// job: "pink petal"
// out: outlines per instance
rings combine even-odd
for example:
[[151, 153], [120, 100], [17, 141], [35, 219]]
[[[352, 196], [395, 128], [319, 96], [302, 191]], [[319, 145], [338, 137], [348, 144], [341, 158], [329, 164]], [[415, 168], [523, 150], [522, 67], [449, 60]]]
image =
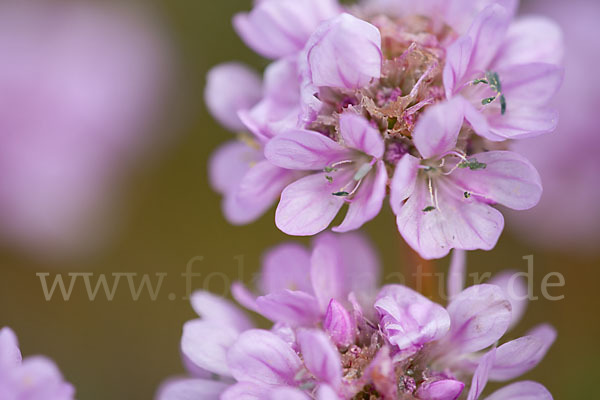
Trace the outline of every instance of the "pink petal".
[[196, 367], [224, 376], [229, 376], [231, 375], [227, 362], [226, 355], [228, 350], [236, 340], [239, 334], [238, 330], [229, 326], [216, 324], [212, 322], [197, 319], [185, 323], [183, 329], [183, 334], [181, 342], [181, 350], [185, 357]]
[[469, 287], [454, 298], [447, 308], [452, 322], [448, 340], [452, 349], [458, 352], [467, 353], [481, 350], [495, 343], [506, 331], [511, 320], [511, 305], [498, 286], [483, 284]]
[[313, 292], [311, 282], [309, 278], [310, 264], [310, 253], [305, 247], [295, 243], [285, 243], [274, 248], [267, 252], [263, 258], [260, 282], [260, 288], [263, 294], [267, 294], [277, 292], [286, 289], [303, 291], [310, 294]]
[[477, 72], [483, 72], [487, 70], [491, 62], [496, 55], [500, 46], [502, 44], [512, 18], [510, 12], [502, 6], [496, 3], [489, 6], [482, 11], [476, 18], [466, 35], [471, 38], [473, 44], [468, 71]]
[[517, 108], [509, 106], [505, 115], [501, 115], [499, 112], [489, 117], [490, 131], [493, 135], [499, 136], [508, 139], [520, 139], [532, 137], [551, 132], [555, 130], [558, 123], [558, 114], [555, 110], [548, 108], [539, 108], [524, 106]]
[[243, 283], [239, 282], [234, 282], [231, 286], [231, 290], [233, 298], [240, 304], [247, 309], [258, 313], [258, 307], [256, 303], [256, 297]]
[[399, 214], [403, 202], [413, 193], [415, 186], [419, 169], [420, 161], [419, 159], [409, 154], [406, 154], [401, 158], [396, 167], [390, 186], [390, 202], [392, 210], [395, 214]]
[[[478, 135], [487, 139], [491, 141], [504, 141], [505, 137], [492, 132], [489, 124], [485, 114], [480, 111], [473, 106], [470, 102], [463, 98], [463, 103], [465, 116], [465, 120], [470, 124], [473, 129]], [[501, 115], [500, 110], [496, 110], [497, 115]]]
[[463, 102], [459, 100], [451, 100], [444, 103], [432, 106], [421, 116], [413, 134], [413, 140], [422, 157], [427, 159], [436, 156], [440, 156], [456, 147], [457, 139], [464, 119], [463, 106]]
[[465, 385], [460, 381], [452, 379], [443, 379], [431, 382], [422, 384], [417, 391], [417, 395], [420, 400], [456, 400], [461, 394]]
[[359, 150], [378, 159], [383, 156], [385, 148], [382, 134], [364, 118], [356, 114], [348, 112], [341, 115], [339, 122], [341, 135], [344, 141], [345, 146]]
[[302, 391], [298, 389], [289, 387], [279, 388], [271, 390], [268, 397], [268, 400], [311, 400], [311, 398]]
[[330, 183], [326, 178], [329, 173], [318, 173], [303, 178], [291, 184], [282, 192], [281, 199], [276, 212], [275, 220], [278, 228], [289, 235], [304, 236], [313, 235], [327, 228], [333, 220], [345, 202], [344, 197], [332, 195], [351, 179], [352, 171], [340, 171]]
[[542, 340], [542, 336], [529, 335], [510, 341], [504, 344], [497, 349], [496, 359], [491, 370], [489, 376], [491, 380], [500, 381], [507, 381], [519, 377], [532, 369], [539, 364], [552, 344], [556, 335], [554, 330], [551, 327], [553, 335], [552, 340]]
[[[220, 400], [264, 400], [268, 394], [272, 389], [269, 385], [258, 384], [249, 382], [240, 382], [231, 386], [221, 395]], [[200, 400], [198, 399], [192, 399], [195, 400]]]
[[520, 18], [510, 25], [507, 35], [493, 63], [495, 69], [500, 69], [508, 66], [522, 64], [534, 63], [538, 62], [559, 65], [562, 63], [564, 55], [564, 40], [561, 27], [551, 19], [541, 16], [526, 16]]
[[4, 369], [11, 369], [21, 364], [22, 358], [18, 343], [17, 337], [12, 329], [6, 327], [1, 329], [0, 330], [0, 372]]
[[311, 260], [311, 278], [314, 289], [324, 311], [332, 298], [344, 303], [348, 296], [352, 292], [361, 299], [373, 295], [376, 290], [380, 273], [377, 255], [372, 246], [365, 237], [358, 233], [349, 233], [341, 235], [326, 232], [318, 236], [315, 240], [314, 248]]
[[452, 248], [467, 250], [483, 249], [488, 251], [494, 247], [504, 226], [504, 221], [501, 213], [495, 209], [473, 198], [465, 199], [462, 192], [458, 193], [456, 187], [448, 187], [448, 183], [437, 182], [439, 208], [426, 212], [426, 207], [433, 206], [427, 183], [419, 180], [413, 193], [401, 209], [397, 217], [398, 229], [407, 243], [425, 259], [440, 258], [448, 254]]
[[326, 312], [323, 323], [323, 328], [331, 338], [335, 345], [342, 348], [346, 348], [355, 342], [357, 331], [356, 323], [344, 306], [334, 299], [332, 297]]
[[449, 100], [453, 95], [461, 90], [463, 81], [468, 71], [470, 64], [471, 56], [473, 49], [473, 40], [468, 36], [464, 36], [455, 41], [447, 50], [447, 58], [443, 73], [443, 79], [446, 96]]
[[509, 270], [494, 276], [488, 283], [498, 286], [502, 289], [506, 298], [511, 302], [512, 315], [511, 322], [509, 329], [518, 324], [525, 312], [529, 300], [528, 297], [528, 288], [525, 278], [516, 271]]
[[281, 338], [270, 332], [262, 330], [250, 330], [241, 334], [239, 338], [229, 351], [227, 357], [231, 372], [235, 379], [239, 381], [260, 384], [280, 385], [293, 384], [295, 376], [302, 366], [302, 363], [298, 356]]
[[345, 160], [352, 159], [355, 153], [339, 144], [326, 136], [318, 132], [298, 129], [291, 129], [275, 137], [268, 142], [265, 148], [265, 157], [274, 164], [283, 168], [303, 170], [321, 170], [335, 162]]
[[507, 112], [522, 106], [534, 107], [547, 105], [557, 92], [563, 82], [564, 68], [552, 64], [540, 63], [531, 63], [522, 65], [510, 66], [497, 71], [501, 81], [503, 94], [505, 95], [507, 104]]
[[485, 388], [487, 384], [490, 370], [495, 359], [496, 351], [495, 347], [484, 356], [483, 356], [473, 376], [470, 389], [466, 400], [477, 400]]
[[279, 197], [283, 189], [295, 179], [297, 175], [294, 171], [278, 167], [266, 160], [264, 160], [252, 166], [244, 176], [235, 194], [237, 203], [248, 212], [249, 216], [261, 215], [268, 210]]
[[538, 383], [530, 381], [522, 381], [511, 384], [500, 389], [488, 396], [485, 400], [552, 400], [553, 398], [549, 391], [542, 385]]
[[341, 400], [341, 397], [337, 395], [335, 391], [331, 386], [327, 385], [321, 385], [317, 391], [317, 395], [316, 399], [319, 400]]
[[215, 324], [234, 328], [240, 332], [252, 328], [253, 324], [247, 316], [236, 306], [232, 302], [228, 300], [205, 291], [197, 291], [192, 294], [190, 301], [195, 312], [205, 321]]
[[408, 356], [412, 355], [426, 344], [441, 338], [450, 330], [450, 317], [444, 308], [416, 292], [402, 285], [388, 285], [381, 290], [374, 305], [379, 314], [381, 327], [389, 342], [396, 346]]
[[469, 168], [459, 168], [453, 172], [450, 178], [464, 191], [517, 210], [523, 210], [531, 208], [539, 202], [542, 192], [541, 179], [537, 171], [528, 160], [516, 153], [507, 151], [492, 151], [473, 155], [470, 159], [475, 159], [479, 162], [486, 164], [485, 168], [473, 170]]
[[207, 82], [204, 94], [204, 98], [207, 106], [212, 115], [216, 119], [225, 127], [230, 130], [235, 132], [245, 130], [245, 126], [236, 115], [238, 111], [252, 108], [255, 104], [259, 102], [262, 96], [262, 83], [258, 74], [242, 64], [234, 63], [225, 63], [212, 68], [207, 75]]
[[156, 400], [195, 400], [199, 399], [212, 400], [219, 400], [221, 394], [229, 385], [228, 383], [211, 380], [199, 379], [174, 379], [164, 383], [158, 391], [156, 398]]
[[333, 387], [340, 387], [342, 378], [341, 361], [338, 351], [324, 332], [317, 330], [302, 330], [298, 332], [298, 341], [305, 365], [310, 372], [315, 376], [319, 382], [327, 383]]
[[264, 159], [262, 152], [257, 150], [238, 140], [233, 140], [227, 142], [218, 148], [211, 156], [208, 167], [210, 184], [214, 190], [222, 194], [229, 193], [237, 189], [243, 177], [250, 168], [251, 164], [260, 161]]
[[279, 322], [294, 326], [310, 326], [316, 324], [321, 317], [321, 313], [317, 299], [313, 296], [304, 292], [298, 291], [285, 290], [268, 294], [264, 296], [258, 297], [256, 302], [259, 313], [275, 322]]
[[332, 0], [268, 0], [259, 2], [250, 13], [241, 13], [236, 15], [233, 21], [234, 27], [245, 43], [255, 51], [268, 58], [279, 58], [299, 52], [304, 46], [309, 37], [321, 22], [337, 15], [340, 11], [336, 1]]
[[452, 253], [449, 269], [447, 287], [449, 301], [453, 299], [464, 290], [466, 275], [466, 252], [463, 250], [459, 250], [455, 249]]
[[346, 232], [360, 228], [365, 223], [376, 217], [379, 213], [382, 207], [386, 194], [386, 190], [388, 178], [386, 168], [383, 161], [378, 161], [375, 167], [375, 171], [371, 171], [362, 181], [359, 189], [350, 201], [349, 207], [343, 222], [338, 226], [331, 229], [336, 232]]
[[381, 48], [381, 36], [379, 30], [369, 23], [348, 14], [343, 14], [324, 24], [311, 36], [305, 51], [313, 84], [319, 87], [332, 87], [357, 89], [367, 85], [374, 79], [378, 79], [381, 74], [382, 57]]

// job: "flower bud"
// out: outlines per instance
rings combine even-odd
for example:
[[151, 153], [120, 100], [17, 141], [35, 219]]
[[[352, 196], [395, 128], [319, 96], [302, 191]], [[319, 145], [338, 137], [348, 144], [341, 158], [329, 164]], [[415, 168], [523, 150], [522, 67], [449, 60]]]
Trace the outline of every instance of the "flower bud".
[[329, 304], [325, 315], [324, 326], [325, 331], [329, 334], [333, 342], [339, 347], [348, 347], [355, 341], [356, 329], [356, 325], [349, 313], [341, 304], [334, 299], [332, 299]]

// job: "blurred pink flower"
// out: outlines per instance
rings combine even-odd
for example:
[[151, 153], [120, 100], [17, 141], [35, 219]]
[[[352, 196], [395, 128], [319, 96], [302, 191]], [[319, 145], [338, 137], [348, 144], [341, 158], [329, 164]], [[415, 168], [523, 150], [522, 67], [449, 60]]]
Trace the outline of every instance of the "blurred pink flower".
[[147, 135], [163, 87], [167, 63], [164, 43], [146, 19], [136, 17], [130, 10], [85, 2], [32, 2], [4, 1], [0, 6], [0, 51], [3, 60], [0, 69], [0, 226], [5, 241], [32, 251], [40, 250], [47, 252], [75, 251], [99, 238], [106, 221], [106, 213], [115, 187], [121, 180], [125, 172], [154, 139]]
[[42, 356], [36, 356], [23, 359], [20, 351], [15, 333], [9, 328], [1, 328], [0, 333], [0, 395], [3, 400], [74, 400], [75, 390], [72, 385], [66, 382], [54, 362]]
[[[567, 50], [564, 62], [566, 71], [564, 83], [554, 104], [561, 113], [557, 131], [550, 135], [513, 143], [513, 149], [525, 155], [538, 169], [544, 182], [544, 194], [538, 206], [526, 212], [511, 215], [511, 222], [522, 239], [553, 249], [597, 250], [598, 237], [600, 233], [600, 187], [597, 183], [600, 172], [600, 131], [596, 116], [600, 106], [600, 93], [589, 67], [600, 64], [600, 36], [597, 17], [600, 13], [600, 2], [579, 0], [571, 1], [553, 0], [535, 1], [524, 3], [523, 14], [536, 13], [546, 15], [557, 20], [563, 29]], [[535, 17], [524, 17], [535, 21]]]

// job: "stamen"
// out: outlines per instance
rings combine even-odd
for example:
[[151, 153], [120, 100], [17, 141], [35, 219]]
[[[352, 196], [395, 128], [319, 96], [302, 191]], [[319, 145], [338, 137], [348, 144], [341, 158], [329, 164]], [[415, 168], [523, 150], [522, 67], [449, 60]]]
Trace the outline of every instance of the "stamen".
[[371, 163], [365, 163], [358, 169], [353, 178], [356, 182], [361, 180], [369, 173], [373, 166]]
[[498, 99], [500, 103], [501, 109], [501, 113], [503, 116], [506, 112], [507, 108], [506, 98], [502, 92], [502, 88], [499, 76], [497, 72], [492, 71], [488, 71], [485, 75], [485, 79], [476, 79], [470, 83], [472, 85], [485, 84], [489, 86], [489, 87], [498, 94], [495, 96], [486, 98], [481, 101], [482, 105], [487, 105]]

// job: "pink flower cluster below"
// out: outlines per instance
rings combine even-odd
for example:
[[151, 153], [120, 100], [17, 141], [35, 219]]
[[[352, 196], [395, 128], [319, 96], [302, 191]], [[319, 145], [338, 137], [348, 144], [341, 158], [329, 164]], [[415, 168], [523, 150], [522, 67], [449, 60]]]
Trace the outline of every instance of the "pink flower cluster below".
[[[172, 379], [164, 384], [157, 395], [158, 400], [209, 399], [307, 399], [330, 400], [361, 398], [441, 400], [479, 399], [488, 381], [510, 381], [529, 371], [541, 361], [556, 337], [554, 329], [544, 323], [522, 337], [497, 345], [502, 336], [519, 321], [526, 308], [525, 283], [511, 278], [511, 273], [500, 274], [487, 283], [463, 289], [464, 253], [455, 252], [448, 290], [451, 302], [444, 308], [405, 286], [395, 284], [377, 288], [379, 269], [377, 259], [370, 245], [358, 234], [339, 235], [327, 233], [317, 237], [311, 250], [295, 244], [282, 244], [266, 254], [256, 296], [238, 283], [233, 286], [234, 295], [241, 304], [274, 322], [271, 329], [257, 329], [244, 313], [228, 301], [206, 292], [196, 292], [192, 298], [192, 305], [201, 318], [185, 323], [181, 345], [182, 355], [192, 377]], [[521, 381], [507, 385], [485, 398], [489, 400], [552, 399], [550, 394], [540, 383]]]

